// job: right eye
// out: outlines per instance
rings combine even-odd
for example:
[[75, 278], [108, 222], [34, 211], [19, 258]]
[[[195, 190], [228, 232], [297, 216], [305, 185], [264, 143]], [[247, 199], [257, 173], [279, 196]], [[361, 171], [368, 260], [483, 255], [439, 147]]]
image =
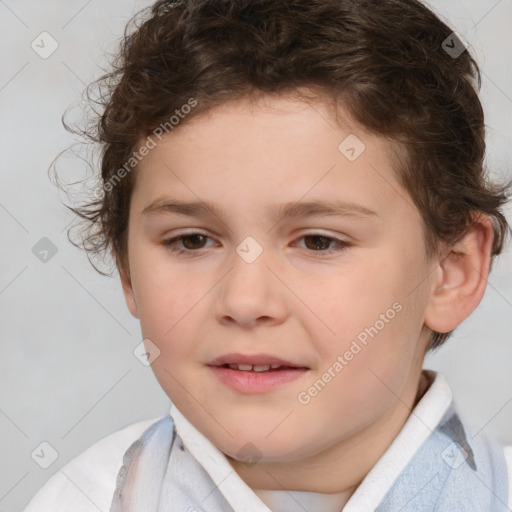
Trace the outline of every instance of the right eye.
[[[205, 248], [203, 242], [210, 237], [200, 233], [190, 233], [188, 234], [182, 234], [162, 242], [162, 245], [172, 252], [179, 254], [190, 252], [197, 252], [197, 249]], [[183, 243], [184, 249], [177, 244]]]

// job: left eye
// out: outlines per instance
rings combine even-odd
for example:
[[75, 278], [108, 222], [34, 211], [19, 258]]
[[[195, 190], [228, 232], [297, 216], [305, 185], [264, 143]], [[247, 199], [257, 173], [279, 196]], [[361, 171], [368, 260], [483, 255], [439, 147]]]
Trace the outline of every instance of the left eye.
[[[326, 252], [327, 254], [343, 250], [349, 245], [347, 243], [336, 238], [320, 234], [307, 234], [302, 237], [305, 241], [310, 240], [314, 243], [310, 244], [315, 248], [315, 252]], [[324, 249], [320, 246], [329, 246], [331, 242], [335, 242], [337, 244], [336, 247], [329, 249]]]
[[[204, 248], [204, 242], [211, 237], [198, 233], [191, 233], [193, 234], [180, 235], [162, 242], [162, 245], [167, 248], [172, 252], [179, 253], [187, 253], [198, 252], [198, 249]], [[316, 233], [304, 235], [298, 239], [306, 240], [306, 248], [313, 248], [312, 252], [319, 252], [327, 254], [344, 250], [350, 245], [348, 243], [333, 237]], [[332, 242], [336, 243], [336, 247], [329, 249], [323, 247], [328, 247]], [[177, 244], [183, 243], [183, 248]]]

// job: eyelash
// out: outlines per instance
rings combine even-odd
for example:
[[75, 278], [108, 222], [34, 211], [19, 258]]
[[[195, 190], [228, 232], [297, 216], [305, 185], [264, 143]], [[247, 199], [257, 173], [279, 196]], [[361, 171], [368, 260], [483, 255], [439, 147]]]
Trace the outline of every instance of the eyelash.
[[[162, 241], [162, 245], [168, 250], [178, 255], [185, 254], [191, 255], [196, 252], [200, 252], [202, 248], [196, 250], [176, 248], [176, 243], [185, 238], [199, 235], [206, 238], [211, 238], [201, 233], [188, 233], [186, 234], [182, 234], [167, 240]], [[341, 252], [347, 249], [350, 245], [350, 244], [337, 238], [313, 232], [314, 233], [308, 233], [300, 237], [299, 240], [306, 237], [322, 237], [335, 242], [339, 245], [335, 248], [324, 250], [308, 250], [310, 252], [328, 255]]]

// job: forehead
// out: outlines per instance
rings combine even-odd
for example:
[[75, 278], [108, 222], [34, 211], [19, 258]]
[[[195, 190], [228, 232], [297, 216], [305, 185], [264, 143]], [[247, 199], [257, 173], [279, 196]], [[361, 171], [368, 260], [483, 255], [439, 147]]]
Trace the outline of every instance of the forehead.
[[370, 133], [359, 126], [342, 110], [336, 122], [328, 105], [317, 102], [310, 103], [289, 97], [273, 97], [257, 101], [247, 100], [226, 103], [176, 128], [162, 139], [139, 164], [136, 171], [137, 179], [134, 194], [136, 200], [143, 198], [139, 211], [147, 209], [149, 204], [162, 203], [167, 195], [197, 202], [207, 201], [221, 208], [265, 206], [273, 205], [273, 215], [278, 203], [304, 201], [317, 197], [360, 205], [362, 209], [376, 211], [384, 209], [390, 202], [407, 201], [407, 194], [396, 181], [393, 166], [393, 148], [387, 140]]

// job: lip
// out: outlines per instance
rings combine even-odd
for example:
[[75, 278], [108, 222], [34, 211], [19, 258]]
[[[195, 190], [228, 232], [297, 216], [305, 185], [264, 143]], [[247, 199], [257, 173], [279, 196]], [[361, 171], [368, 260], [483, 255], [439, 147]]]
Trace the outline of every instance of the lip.
[[[220, 381], [238, 392], [250, 394], [267, 392], [277, 387], [295, 380], [302, 376], [310, 370], [306, 368], [290, 368], [265, 372], [260, 372], [236, 370], [222, 366], [215, 366], [209, 365], [213, 372]], [[280, 363], [271, 363], [275, 365]]]
[[278, 357], [263, 353], [250, 355], [248, 354], [234, 353], [230, 353], [218, 357], [208, 363], [208, 366], [219, 367], [226, 364], [240, 364], [261, 365], [277, 365], [287, 366], [298, 369], [310, 369], [300, 364], [288, 361]]

